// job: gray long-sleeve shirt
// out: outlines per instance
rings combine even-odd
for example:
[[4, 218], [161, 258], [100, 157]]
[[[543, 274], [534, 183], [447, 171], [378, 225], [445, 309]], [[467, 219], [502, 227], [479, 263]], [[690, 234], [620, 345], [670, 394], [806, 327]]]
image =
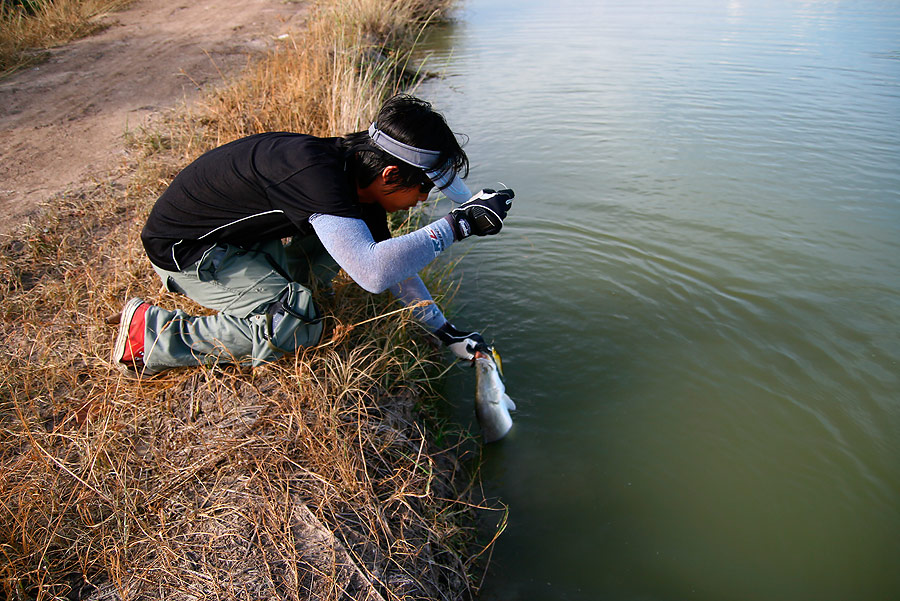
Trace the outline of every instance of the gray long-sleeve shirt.
[[[407, 234], [376, 243], [365, 222], [360, 219], [318, 213], [310, 216], [309, 221], [326, 250], [354, 281], [367, 291], [378, 293], [388, 290], [406, 306], [421, 301], [432, 301], [432, 297], [417, 273], [454, 242], [454, 236], [450, 224], [443, 218]], [[434, 302], [413, 310], [414, 316], [433, 331], [440, 328], [447, 320]]]

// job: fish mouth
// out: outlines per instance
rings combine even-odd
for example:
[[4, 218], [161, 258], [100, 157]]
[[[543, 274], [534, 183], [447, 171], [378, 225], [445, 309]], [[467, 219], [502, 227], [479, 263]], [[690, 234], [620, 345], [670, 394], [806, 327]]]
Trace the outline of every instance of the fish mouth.
[[476, 349], [473, 355], [473, 360], [481, 359], [491, 361], [495, 364], [501, 377], [503, 377], [502, 359], [496, 349], [492, 346], [485, 345], [483, 348]]

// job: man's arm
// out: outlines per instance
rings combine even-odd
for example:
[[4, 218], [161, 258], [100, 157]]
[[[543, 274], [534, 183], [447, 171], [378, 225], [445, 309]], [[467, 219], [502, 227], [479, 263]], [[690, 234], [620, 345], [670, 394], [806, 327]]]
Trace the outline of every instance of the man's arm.
[[434, 332], [441, 328], [447, 321], [440, 309], [433, 300], [426, 286], [419, 276], [415, 275], [389, 288], [391, 294], [406, 306], [409, 306], [422, 301], [430, 301], [430, 303], [413, 309], [413, 317], [423, 324], [429, 331]]
[[364, 289], [377, 293], [389, 288], [392, 294], [406, 306], [422, 301], [433, 301], [414, 310], [413, 315], [428, 328], [461, 359], [472, 360], [477, 347], [485, 343], [479, 332], [467, 332], [458, 330], [446, 320], [417, 273], [453, 242], [453, 232], [447, 219], [441, 219], [410, 234], [376, 243], [363, 220], [322, 214], [310, 216], [310, 222], [323, 245], [335, 261]]
[[316, 213], [309, 218], [310, 223], [325, 248], [336, 262], [345, 270], [356, 283], [369, 292], [379, 293], [414, 276], [449, 246], [454, 240], [452, 229], [446, 220], [441, 219], [420, 229], [408, 234], [376, 243], [363, 220]]

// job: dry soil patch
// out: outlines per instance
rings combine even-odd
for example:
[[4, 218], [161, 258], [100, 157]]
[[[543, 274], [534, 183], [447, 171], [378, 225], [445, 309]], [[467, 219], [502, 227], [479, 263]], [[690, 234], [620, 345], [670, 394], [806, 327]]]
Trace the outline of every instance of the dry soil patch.
[[68, 189], [90, 177], [109, 172], [119, 164], [124, 153], [124, 135], [127, 129], [137, 129], [166, 109], [196, 99], [203, 88], [213, 86], [236, 74], [250, 59], [271, 47], [278, 35], [301, 26], [306, 2], [287, 2], [283, 0], [139, 0], [124, 11], [108, 16], [109, 27], [100, 33], [53, 50], [49, 61], [0, 81], [0, 233], [7, 233], [35, 209], [38, 203]]

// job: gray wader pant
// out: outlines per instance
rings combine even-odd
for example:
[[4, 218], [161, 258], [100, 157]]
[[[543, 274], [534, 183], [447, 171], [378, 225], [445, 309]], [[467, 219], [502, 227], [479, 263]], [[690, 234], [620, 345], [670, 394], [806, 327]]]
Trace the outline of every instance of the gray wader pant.
[[211, 248], [194, 264], [179, 272], [172, 272], [153, 266], [168, 290], [185, 295], [205, 307], [219, 311], [216, 315], [197, 317], [188, 315], [180, 310], [170, 311], [151, 305], [145, 314], [144, 365], [151, 370], [160, 371], [172, 367], [229, 363], [257, 366], [294, 351], [299, 347], [317, 345], [322, 335], [323, 327], [313, 303], [310, 290], [297, 282], [316, 282], [328, 284], [339, 268], [314, 235], [298, 239], [285, 247], [278, 239], [246, 248], [230, 245], [221, 245]]

